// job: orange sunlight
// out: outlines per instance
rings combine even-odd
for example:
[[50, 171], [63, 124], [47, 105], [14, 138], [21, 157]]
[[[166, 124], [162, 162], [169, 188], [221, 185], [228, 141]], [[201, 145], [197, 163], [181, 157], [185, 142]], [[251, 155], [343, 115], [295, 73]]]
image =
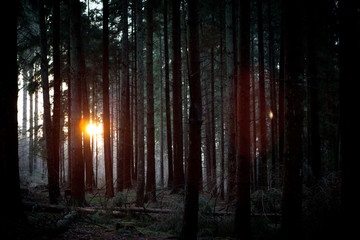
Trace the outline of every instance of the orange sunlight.
[[86, 131], [89, 135], [93, 135], [100, 134], [102, 130], [102, 126], [98, 124], [93, 124], [90, 120], [90, 122], [86, 127]]

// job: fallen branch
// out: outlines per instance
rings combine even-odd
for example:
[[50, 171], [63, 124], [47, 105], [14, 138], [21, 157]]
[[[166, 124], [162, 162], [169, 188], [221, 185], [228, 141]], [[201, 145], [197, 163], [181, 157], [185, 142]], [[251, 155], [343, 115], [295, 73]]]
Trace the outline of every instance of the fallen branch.
[[[110, 211], [115, 217], [124, 215], [121, 213], [126, 212], [150, 213], [163, 214], [168, 214], [173, 213], [176, 211], [169, 209], [148, 208], [142, 207], [115, 207], [111, 208], [95, 207], [75, 207], [77, 208], [70, 208], [84, 213], [93, 214], [100, 211], [100, 213], [107, 213]], [[28, 203], [24, 203], [24, 206], [33, 208], [39, 208], [44, 211], [55, 212], [64, 211], [68, 209], [67, 207], [60, 205], [40, 204], [36, 203], [32, 203], [26, 202]], [[281, 214], [275, 213], [252, 213], [251, 216], [254, 217], [264, 217], [277, 220], [281, 218]], [[213, 212], [213, 216], [229, 216], [233, 214], [233, 212], [226, 211], [217, 211]]]

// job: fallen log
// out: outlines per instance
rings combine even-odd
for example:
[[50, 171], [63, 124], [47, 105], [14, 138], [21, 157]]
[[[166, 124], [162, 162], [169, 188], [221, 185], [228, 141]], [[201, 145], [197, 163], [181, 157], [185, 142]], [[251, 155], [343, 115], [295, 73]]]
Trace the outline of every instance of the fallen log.
[[[168, 214], [176, 212], [171, 209], [148, 208], [142, 207], [115, 207], [111, 208], [95, 207], [73, 207], [69, 209], [68, 207], [60, 205], [43, 204], [26, 202], [24, 206], [29, 209], [29, 208], [33, 209], [40, 208], [42, 211], [57, 212], [68, 210], [76, 210], [80, 212], [91, 214], [95, 214], [97, 212], [103, 213], [107, 213], [111, 212], [115, 217], [122, 216], [124, 211], [125, 212], [151, 213], [160, 214]], [[279, 220], [281, 218], [281, 214], [277, 213], [251, 213], [251, 217], [259, 218], [257, 217], [263, 217], [275, 220]], [[233, 212], [227, 211], [215, 211], [212, 216], [229, 216], [233, 214]]]

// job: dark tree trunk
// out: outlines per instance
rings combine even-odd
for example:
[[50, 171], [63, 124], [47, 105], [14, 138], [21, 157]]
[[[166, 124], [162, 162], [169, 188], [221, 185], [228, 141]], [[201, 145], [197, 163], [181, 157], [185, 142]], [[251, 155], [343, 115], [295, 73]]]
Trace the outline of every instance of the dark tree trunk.
[[105, 195], [109, 198], [114, 196], [113, 178], [112, 173], [113, 169], [112, 164], [112, 160], [110, 137], [110, 125], [109, 102], [109, 26], [108, 28], [109, 9], [108, 0], [103, 0], [103, 67], [102, 71], [103, 83], [103, 116], [104, 138], [104, 150], [105, 172], [106, 190]]
[[56, 203], [59, 195], [58, 173], [58, 169], [56, 169], [54, 159], [54, 147], [53, 130], [51, 116], [51, 108], [49, 90], [48, 68], [47, 51], [47, 41], [45, 19], [44, 0], [39, 0], [39, 15], [40, 37], [41, 59], [41, 83], [43, 91], [44, 118], [45, 137], [46, 143], [46, 149], [47, 161], [48, 173], [49, 195], [49, 199], [51, 203]]
[[264, 60], [264, 48], [263, 31], [263, 27], [262, 0], [258, 0], [258, 8], [257, 12], [258, 22], [258, 46], [259, 70], [258, 68], [259, 74], [259, 109], [260, 115], [259, 113], [260, 127], [260, 140], [259, 171], [260, 169], [259, 176], [259, 188], [263, 189], [267, 188], [268, 184], [267, 177], [267, 135], [266, 118], [268, 115], [266, 112], [265, 87], [265, 83]]
[[128, 7], [128, 1], [122, 1], [122, 18], [121, 22], [122, 36], [122, 61], [121, 68], [122, 74], [121, 83], [121, 108], [120, 131], [120, 141], [122, 152], [122, 172], [118, 172], [118, 176], [123, 174], [123, 188], [127, 189], [131, 188], [131, 168], [130, 170], [131, 151], [132, 145], [130, 136], [131, 132], [130, 127], [130, 95], [129, 72], [129, 58], [128, 51], [129, 53], [128, 34], [128, 21], [127, 19], [128, 15], [127, 11]]
[[154, 120], [154, 95], [153, 90], [154, 86], [153, 71], [153, 31], [154, 27], [153, 18], [153, 1], [149, 0], [146, 5], [146, 20], [147, 24], [146, 39], [146, 67], [147, 65], [146, 72], [147, 108], [147, 164], [146, 187], [146, 193], [147, 199], [152, 201], [156, 201], [156, 191], [155, 158], [155, 143]]
[[82, 154], [82, 131], [80, 127], [81, 117], [81, 86], [82, 78], [85, 73], [83, 67], [85, 67], [81, 64], [83, 51], [82, 47], [81, 28], [80, 15], [81, 13], [79, 0], [72, 0], [70, 3], [70, 41], [71, 63], [71, 95], [72, 99], [71, 104], [71, 131], [72, 135], [71, 146], [71, 157], [72, 161], [71, 168], [71, 196], [74, 205], [82, 205], [85, 199], [84, 178], [84, 160]]
[[239, 48], [239, 77], [237, 89], [236, 88], [238, 99], [236, 112], [237, 116], [236, 134], [238, 139], [237, 144], [238, 153], [237, 158], [236, 183], [236, 201], [234, 227], [234, 234], [241, 239], [250, 239], [251, 235], [250, 214], [250, 164], [251, 160], [250, 141], [250, 0], [240, 1], [240, 15]]
[[142, 1], [136, 1], [136, 18], [137, 36], [136, 34], [137, 42], [137, 71], [138, 69], [137, 78], [137, 90], [138, 94], [137, 98], [138, 104], [138, 156], [137, 171], [137, 175], [136, 198], [136, 206], [143, 206], [144, 202], [144, 189], [145, 181], [144, 164], [145, 160], [144, 147], [144, 80], [144, 69], [143, 46], [143, 26], [142, 19], [143, 21], [142, 12]]
[[315, 184], [321, 177], [321, 151], [320, 134], [319, 111], [320, 109], [318, 96], [319, 94], [319, 83], [322, 73], [326, 71], [320, 67], [325, 64], [320, 55], [324, 54], [324, 48], [326, 45], [326, 41], [328, 41], [328, 37], [323, 35], [326, 33], [326, 26], [323, 21], [325, 5], [323, 2], [313, 2], [307, 1], [308, 21], [308, 55], [308, 83], [310, 111], [310, 119], [309, 130], [310, 138], [309, 151], [311, 174], [311, 179]]
[[181, 70], [181, 56], [180, 41], [181, 37], [180, 24], [180, 0], [173, 0], [172, 3], [172, 13], [173, 17], [172, 30], [172, 36], [173, 58], [173, 124], [173, 132], [174, 154], [174, 183], [173, 188], [175, 192], [183, 187], [184, 183], [183, 154], [183, 138], [182, 115], [182, 103]]
[[167, 0], [164, 0], [164, 11], [163, 15], [164, 19], [164, 50], [165, 72], [165, 92], [166, 114], [166, 134], [167, 144], [168, 166], [168, 186], [169, 188], [173, 186], [173, 162], [172, 139], [171, 120], [170, 97], [170, 91], [169, 68], [169, 58], [168, 35], [168, 27]]
[[3, 189], [4, 193], [10, 193], [7, 196], [2, 198], [2, 203], [6, 206], [2, 212], [0, 222], [0, 226], [2, 238], [7, 239], [17, 239], [18, 230], [17, 223], [22, 213], [19, 174], [18, 141], [17, 101], [18, 93], [18, 87], [17, 83], [18, 79], [17, 64], [17, 9], [19, 5], [19, 1], [6, 1], [2, 7], [6, 10], [7, 14], [2, 14], [0, 18], [2, 22], [6, 22], [3, 27], [3, 31], [6, 32], [6, 36], [3, 40], [3, 44], [7, 47], [2, 56], [1, 65], [2, 78], [0, 82], [0, 108], [2, 112], [2, 116], [7, 116], [0, 118], [0, 179], [3, 184]]
[[284, 71], [285, 93], [285, 128], [284, 151], [284, 159], [282, 213], [282, 229], [285, 239], [301, 239], [301, 230], [302, 196], [301, 191], [302, 177], [301, 173], [302, 167], [303, 149], [302, 145], [303, 125], [303, 97], [304, 85], [303, 78], [304, 66], [302, 33], [303, 17], [303, 2], [292, 2], [284, 1], [283, 6], [283, 11], [284, 17], [283, 21], [284, 39]]
[[199, 8], [199, 4], [197, 0], [188, 0], [189, 8], [189, 41], [190, 63], [190, 77], [189, 81], [190, 91], [190, 105], [189, 128], [189, 158], [187, 164], [187, 170], [185, 203], [183, 224], [180, 239], [186, 239], [188, 240], [197, 239], [198, 217], [198, 204], [200, 180], [201, 162], [201, 134], [202, 112], [201, 92], [200, 73], [199, 30], [199, 18], [198, 14]]
[[340, 150], [342, 183], [341, 196], [341, 219], [340, 238], [350, 238], [357, 232], [357, 225], [351, 216], [353, 212], [359, 212], [359, 208], [354, 190], [356, 188], [359, 168], [355, 167], [354, 156], [357, 156], [358, 148], [358, 142], [354, 138], [354, 127], [358, 133], [358, 120], [354, 117], [354, 110], [353, 106], [358, 97], [358, 88], [354, 87], [353, 83], [357, 82], [359, 78], [359, 69], [360, 61], [358, 57], [360, 53], [360, 47], [359, 43], [360, 39], [360, 15], [359, 13], [360, 5], [358, 1], [349, 1], [341, 0], [339, 3], [339, 27], [340, 53], [339, 58], [340, 78]]
[[229, 92], [228, 115], [227, 127], [229, 136], [228, 151], [228, 168], [227, 191], [227, 201], [230, 202], [234, 199], [234, 187], [235, 183], [236, 163], [235, 154], [236, 156], [235, 139], [235, 113], [234, 104], [235, 93], [234, 89], [235, 85], [234, 76], [234, 42], [233, 40], [234, 36], [233, 13], [233, 2], [230, 0], [226, 0], [225, 11], [226, 35], [226, 53], [227, 77], [227, 81], [230, 87]]

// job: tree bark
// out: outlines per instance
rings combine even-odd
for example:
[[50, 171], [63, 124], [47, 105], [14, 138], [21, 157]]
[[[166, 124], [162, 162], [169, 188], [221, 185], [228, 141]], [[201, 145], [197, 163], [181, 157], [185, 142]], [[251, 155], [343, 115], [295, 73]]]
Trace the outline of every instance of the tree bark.
[[234, 199], [233, 189], [235, 184], [236, 162], [235, 157], [236, 153], [235, 142], [235, 111], [233, 102], [234, 102], [235, 95], [234, 86], [235, 88], [234, 71], [234, 44], [233, 40], [234, 36], [233, 14], [232, 10], [233, 8], [233, 4], [231, 0], [227, 0], [225, 7], [225, 15], [226, 31], [225, 29], [226, 37], [226, 66], [227, 81], [230, 87], [229, 88], [228, 119], [227, 126], [229, 136], [228, 151], [228, 168], [227, 191], [227, 201], [230, 202]]
[[153, 71], [153, 31], [154, 27], [153, 18], [153, 7], [154, 1], [150, 0], [146, 4], [146, 20], [147, 24], [146, 39], [146, 66], [147, 64], [146, 73], [147, 107], [147, 163], [146, 186], [146, 198], [152, 201], [156, 201], [156, 191], [155, 158], [155, 143], [154, 120], [154, 95], [153, 90], [154, 86]]
[[167, 0], [164, 0], [164, 11], [163, 15], [164, 19], [164, 50], [165, 72], [165, 92], [166, 114], [166, 134], [167, 144], [168, 166], [168, 188], [172, 187], [173, 185], [173, 162], [172, 139], [171, 120], [170, 97], [170, 91], [169, 68], [169, 58], [168, 35], [168, 27]]
[[17, 223], [23, 211], [22, 207], [20, 191], [19, 168], [18, 145], [18, 132], [17, 109], [18, 86], [17, 49], [17, 21], [19, 1], [6, 1], [2, 7], [7, 10], [7, 14], [2, 14], [0, 18], [2, 22], [5, 22], [3, 29], [7, 36], [3, 39], [3, 43], [6, 48], [2, 56], [1, 65], [2, 78], [0, 82], [0, 108], [4, 117], [0, 117], [0, 179], [3, 184], [3, 191], [10, 194], [2, 199], [4, 206], [6, 206], [2, 212], [2, 216], [0, 219], [0, 227], [3, 239], [17, 239], [18, 230]]
[[136, 198], [136, 206], [143, 206], [144, 202], [144, 190], [145, 180], [144, 165], [145, 161], [144, 144], [144, 86], [144, 69], [143, 46], [143, 22], [142, 11], [142, 1], [136, 1], [136, 16], [137, 36], [136, 34], [137, 42], [137, 71], [138, 69], [137, 78], [137, 90], [138, 94], [137, 98], [138, 104], [138, 157], [137, 170], [137, 175]]
[[60, 72], [61, 68], [60, 63], [60, 0], [55, 0], [53, 8], [53, 62], [54, 78], [54, 100], [53, 117], [52, 128], [53, 138], [54, 168], [54, 179], [56, 182], [56, 195], [60, 197], [59, 180], [59, 172], [60, 150], [60, 118], [61, 90], [61, 77]]
[[81, 119], [81, 86], [82, 78], [85, 73], [82, 64], [81, 65], [83, 51], [82, 46], [80, 16], [81, 13], [79, 0], [70, 0], [70, 37], [71, 71], [71, 139], [71, 157], [72, 161], [71, 168], [71, 197], [74, 205], [82, 205], [85, 200], [84, 175], [84, 160], [82, 154], [82, 131], [80, 127]]
[[172, 13], [173, 17], [172, 30], [173, 66], [173, 87], [172, 85], [173, 93], [173, 132], [174, 154], [174, 182], [173, 189], [175, 192], [184, 187], [184, 180], [183, 157], [183, 138], [182, 115], [182, 108], [181, 65], [181, 56], [180, 41], [181, 37], [180, 24], [180, 0], [173, 0], [172, 3]]
[[114, 196], [113, 178], [112, 173], [113, 169], [112, 165], [110, 139], [110, 126], [109, 103], [109, 26], [108, 28], [109, 9], [108, 0], [103, 0], [103, 69], [102, 73], [103, 81], [103, 116], [104, 138], [104, 154], [105, 168], [106, 190], [105, 195], [109, 198]]
[[268, 115], [266, 112], [266, 105], [265, 88], [264, 55], [263, 27], [262, 0], [258, 0], [258, 7], [257, 11], [258, 23], [258, 52], [259, 64], [258, 68], [259, 76], [259, 109], [260, 115], [259, 113], [260, 127], [259, 131], [260, 133], [260, 143], [259, 150], [260, 148], [259, 163], [259, 186], [261, 189], [265, 189], [268, 187], [267, 164], [267, 135], [266, 118]]
[[39, 15], [40, 37], [41, 59], [41, 83], [43, 91], [44, 118], [45, 137], [46, 143], [46, 149], [47, 161], [48, 173], [49, 195], [49, 201], [56, 204], [59, 191], [58, 179], [56, 179], [56, 171], [54, 159], [54, 151], [53, 147], [54, 145], [53, 138], [51, 114], [51, 108], [49, 90], [48, 68], [47, 51], [47, 41], [45, 20], [44, 5], [44, 0], [39, 0]]
[[284, 239], [301, 239], [302, 193], [302, 173], [301, 175], [303, 152], [302, 143], [303, 125], [303, 91], [304, 85], [303, 80], [304, 64], [302, 38], [303, 2], [289, 2], [285, 1], [283, 4], [283, 11], [284, 17], [283, 21], [284, 27], [284, 71], [285, 93], [285, 128], [284, 151], [284, 159], [282, 213], [282, 230]]
[[251, 160], [250, 141], [250, 0], [240, 1], [240, 8], [239, 57], [239, 79], [237, 89], [236, 88], [238, 99], [236, 112], [237, 114], [237, 119], [236, 134], [238, 139], [237, 144], [238, 153], [237, 158], [236, 181], [236, 201], [234, 227], [234, 234], [241, 239], [251, 239], [250, 208], [250, 164]]
[[188, 0], [189, 8], [188, 24], [189, 28], [189, 41], [190, 63], [190, 77], [189, 81], [190, 91], [190, 104], [189, 127], [189, 158], [187, 164], [187, 171], [184, 214], [182, 231], [181, 232], [180, 239], [197, 239], [198, 217], [198, 202], [199, 194], [201, 163], [201, 134], [202, 112], [201, 90], [200, 75], [200, 57], [199, 34], [199, 4], [198, 0]]
[[127, 17], [128, 1], [122, 1], [122, 18], [121, 22], [122, 38], [122, 53], [121, 70], [122, 74], [121, 83], [121, 103], [120, 136], [120, 141], [122, 152], [122, 172], [118, 172], [118, 178], [119, 174], [123, 175], [123, 188], [127, 189], [131, 188], [131, 168], [130, 170], [131, 151], [132, 145], [130, 136], [131, 132], [130, 125], [130, 95], [129, 72], [129, 58], [128, 51], [129, 53], [128, 34], [128, 22]]

